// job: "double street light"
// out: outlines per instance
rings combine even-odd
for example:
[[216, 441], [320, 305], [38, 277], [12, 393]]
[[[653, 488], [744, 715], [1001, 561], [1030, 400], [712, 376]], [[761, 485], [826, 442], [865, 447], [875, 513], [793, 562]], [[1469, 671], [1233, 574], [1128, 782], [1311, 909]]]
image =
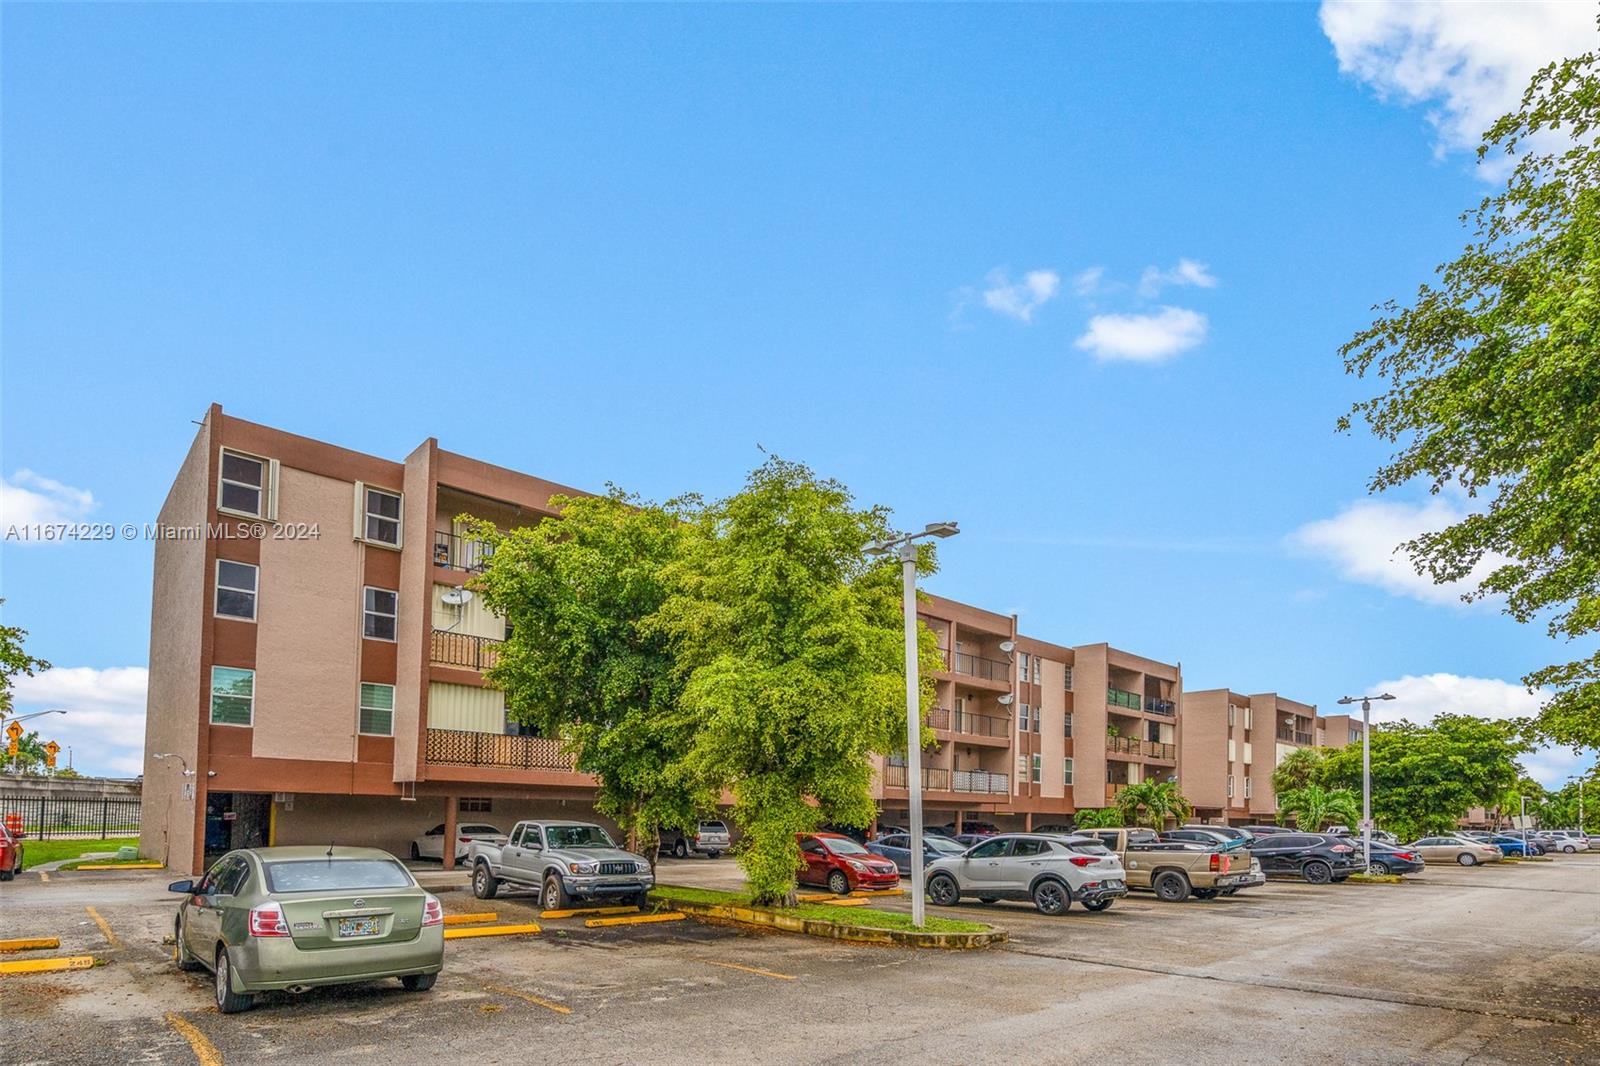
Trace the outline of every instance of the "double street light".
[[906, 780], [909, 798], [909, 822], [913, 926], [920, 928], [925, 924], [925, 894], [923, 882], [924, 853], [920, 747], [920, 681], [918, 667], [918, 640], [916, 598], [916, 540], [929, 537], [948, 538], [960, 532], [955, 522], [929, 523], [921, 532], [896, 535], [866, 547], [867, 555], [880, 556], [895, 552], [902, 565], [903, 605], [906, 666], [907, 753], [906, 764]]
[[1384, 693], [1376, 696], [1342, 697], [1336, 702], [1341, 705], [1348, 705], [1359, 702], [1362, 708], [1363, 718], [1362, 743], [1363, 747], [1363, 796], [1362, 825], [1364, 864], [1367, 869], [1371, 869], [1371, 837], [1372, 831], [1370, 757], [1370, 704], [1372, 700], [1390, 701], [1397, 698], [1391, 694]]

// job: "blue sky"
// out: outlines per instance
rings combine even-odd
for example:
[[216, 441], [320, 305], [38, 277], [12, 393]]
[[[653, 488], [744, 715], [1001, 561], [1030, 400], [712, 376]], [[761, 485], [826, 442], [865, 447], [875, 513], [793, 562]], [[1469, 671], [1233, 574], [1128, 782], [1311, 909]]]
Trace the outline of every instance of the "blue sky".
[[[1527, 713], [1538, 702], [1515, 683], [1524, 672], [1575, 652], [1484, 607], [1460, 607], [1387, 558], [1395, 543], [1465, 504], [1407, 493], [1361, 505], [1383, 448], [1332, 423], [1365, 389], [1344, 376], [1336, 350], [1386, 297], [1405, 297], [1463, 243], [1456, 215], [1488, 188], [1464, 148], [1543, 60], [1589, 47], [1593, 27], [1561, 10], [1373, 6], [1073, 5], [1043, 7], [6, 6], [3, 19], [3, 524], [42, 518], [139, 523], [153, 518], [208, 403], [243, 417], [397, 459], [430, 434], [447, 448], [585, 488], [611, 481], [649, 496], [732, 491], [765, 449], [810, 463], [913, 524], [958, 519], [932, 590], [1021, 616], [1024, 631], [1068, 644], [1104, 641], [1183, 665], [1188, 686], [1273, 691], [1318, 704], [1383, 683], [1406, 684], [1395, 712]], [[150, 544], [0, 545], [5, 614], [58, 669], [18, 690], [21, 705], [75, 707], [59, 728], [84, 770], [135, 770], [149, 634]], [[1580, 763], [1546, 752], [1534, 768], [1554, 782]]]

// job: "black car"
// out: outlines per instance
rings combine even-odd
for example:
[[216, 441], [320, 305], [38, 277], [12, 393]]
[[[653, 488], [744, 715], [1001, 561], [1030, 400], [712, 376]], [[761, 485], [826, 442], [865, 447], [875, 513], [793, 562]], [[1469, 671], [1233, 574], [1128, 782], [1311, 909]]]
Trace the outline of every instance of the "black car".
[[1240, 828], [1257, 837], [1265, 835], [1296, 833], [1294, 829], [1288, 827], [1275, 825], [1248, 825]]
[[1265, 874], [1294, 874], [1313, 884], [1323, 884], [1341, 881], [1363, 869], [1361, 852], [1344, 838], [1323, 834], [1302, 833], [1290, 831], [1259, 835], [1246, 846], [1260, 861]]
[[[1421, 872], [1425, 867], [1424, 860], [1419, 852], [1404, 847], [1393, 845], [1375, 839], [1371, 840], [1371, 861], [1367, 871], [1376, 874], [1404, 874]], [[1362, 844], [1359, 838], [1346, 838], [1356, 848], [1358, 859], [1362, 853]]]

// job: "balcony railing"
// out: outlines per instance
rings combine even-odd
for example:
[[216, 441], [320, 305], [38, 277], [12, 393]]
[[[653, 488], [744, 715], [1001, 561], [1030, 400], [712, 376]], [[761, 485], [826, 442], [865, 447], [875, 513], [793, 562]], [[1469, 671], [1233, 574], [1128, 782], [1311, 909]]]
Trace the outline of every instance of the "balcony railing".
[[[951, 786], [950, 779], [951, 772], [948, 768], [923, 767], [921, 771], [921, 781], [922, 791], [950, 791]], [[884, 786], [903, 789], [907, 788], [907, 768], [903, 765], [890, 764], [884, 768]]]
[[1107, 693], [1107, 701], [1109, 705], [1134, 710], [1140, 710], [1143, 706], [1143, 702], [1138, 694], [1108, 686]]
[[1010, 663], [985, 658], [967, 653], [956, 651], [953, 655], [952, 669], [955, 673], [968, 675], [987, 680], [1008, 683], [1010, 679]]
[[1176, 705], [1174, 701], [1155, 698], [1146, 698], [1145, 707], [1146, 712], [1167, 716], [1175, 716], [1176, 710]]
[[1010, 794], [1009, 774], [976, 770], [960, 771], [952, 771], [951, 790], [956, 792], [971, 793]]
[[563, 751], [561, 742], [555, 739], [480, 732], [429, 728], [426, 732], [425, 760], [431, 763], [482, 767], [572, 771], [573, 758]]
[[430, 662], [440, 665], [455, 666], [479, 670], [489, 669], [496, 664], [502, 641], [485, 637], [434, 629], [431, 634]]
[[1140, 743], [1137, 738], [1107, 735], [1107, 751], [1112, 752], [1118, 752], [1136, 754], [1140, 753]]
[[1173, 762], [1176, 758], [1176, 748], [1175, 744], [1151, 741], [1142, 741], [1141, 746], [1141, 753], [1149, 757]]
[[948, 731], [951, 727], [952, 713], [950, 709], [937, 707], [929, 710], [923, 720], [925, 725], [933, 729]]
[[1312, 733], [1293, 730], [1291, 727], [1281, 726], [1277, 730], [1277, 739], [1304, 745], [1310, 745], [1313, 740]]
[[436, 530], [434, 535], [433, 558], [434, 565], [450, 569], [475, 572], [485, 569], [492, 554], [492, 549], [486, 542], [464, 538], [451, 533]]
[[1010, 733], [1010, 723], [1008, 719], [962, 711], [957, 711], [954, 716], [954, 731], [959, 734], [990, 737], [1008, 737]]
[[1105, 802], [1109, 805], [1114, 803], [1116, 795], [1125, 790], [1130, 786], [1126, 783], [1107, 783], [1105, 790]]

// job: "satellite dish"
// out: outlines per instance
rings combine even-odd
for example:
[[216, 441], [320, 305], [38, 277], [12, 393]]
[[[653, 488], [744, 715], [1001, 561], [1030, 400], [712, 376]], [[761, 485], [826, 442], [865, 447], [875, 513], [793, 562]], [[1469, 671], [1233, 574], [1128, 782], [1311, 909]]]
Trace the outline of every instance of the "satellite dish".
[[455, 606], [463, 606], [473, 599], [474, 593], [464, 587], [458, 586], [447, 590], [442, 594], [441, 598], [444, 603]]

